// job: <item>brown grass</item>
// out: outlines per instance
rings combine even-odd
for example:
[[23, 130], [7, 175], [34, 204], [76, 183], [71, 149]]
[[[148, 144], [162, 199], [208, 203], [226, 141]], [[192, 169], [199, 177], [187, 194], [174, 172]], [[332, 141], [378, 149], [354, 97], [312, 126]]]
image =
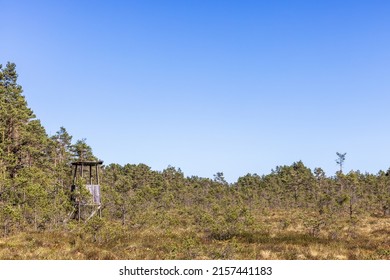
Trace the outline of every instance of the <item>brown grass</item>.
[[297, 259], [307, 260], [382, 259], [390, 260], [390, 218], [366, 217], [360, 219], [352, 229], [345, 224], [335, 236], [332, 228], [325, 228], [315, 235], [310, 234], [299, 217], [299, 213], [274, 212], [260, 214], [254, 218], [254, 225], [243, 230], [238, 231], [228, 238], [219, 240], [215, 239], [207, 230], [191, 224], [169, 226], [124, 226], [111, 222], [107, 222], [96, 232], [92, 232], [84, 227], [75, 226], [72, 230], [66, 229], [54, 231], [38, 232], [26, 232], [0, 239], [0, 259], [77, 259], [81, 260], [88, 259], [233, 259], [262, 259], [273, 260], [280, 259], [284, 260]]

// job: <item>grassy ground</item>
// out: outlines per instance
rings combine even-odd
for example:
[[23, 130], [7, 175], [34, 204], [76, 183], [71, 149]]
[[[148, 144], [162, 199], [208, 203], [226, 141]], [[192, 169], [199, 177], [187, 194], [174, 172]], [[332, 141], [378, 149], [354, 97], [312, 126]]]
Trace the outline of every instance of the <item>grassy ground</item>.
[[0, 259], [131, 259], [269, 259], [273, 260], [282, 259], [307, 259], [311, 260], [322, 259], [340, 260], [349, 259], [385, 259], [390, 260], [390, 218], [368, 216], [360, 219], [352, 229], [348, 226], [338, 227], [336, 233], [328, 228], [314, 234], [309, 231], [297, 213], [274, 212], [254, 217], [253, 226], [236, 232], [232, 235], [218, 238], [207, 229], [202, 229], [191, 224], [183, 225], [145, 226], [133, 225], [124, 227], [119, 224], [106, 222], [97, 227], [74, 227], [61, 230], [40, 232], [24, 232], [0, 239]]

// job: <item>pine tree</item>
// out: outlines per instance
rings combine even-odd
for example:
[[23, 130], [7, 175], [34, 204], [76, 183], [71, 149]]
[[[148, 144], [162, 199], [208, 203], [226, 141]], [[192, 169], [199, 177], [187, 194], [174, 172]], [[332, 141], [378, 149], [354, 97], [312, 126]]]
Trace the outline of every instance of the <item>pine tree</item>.
[[23, 146], [27, 145], [26, 141], [28, 141], [28, 124], [35, 116], [30, 108], [27, 107], [27, 103], [24, 96], [22, 94], [23, 91], [21, 86], [17, 84], [17, 80], [18, 76], [16, 72], [16, 64], [8, 62], [5, 68], [0, 65], [0, 145], [0, 149], [4, 163], [6, 167], [6, 171], [11, 178], [15, 177], [20, 169], [27, 165], [26, 158], [28, 155], [23, 150]]

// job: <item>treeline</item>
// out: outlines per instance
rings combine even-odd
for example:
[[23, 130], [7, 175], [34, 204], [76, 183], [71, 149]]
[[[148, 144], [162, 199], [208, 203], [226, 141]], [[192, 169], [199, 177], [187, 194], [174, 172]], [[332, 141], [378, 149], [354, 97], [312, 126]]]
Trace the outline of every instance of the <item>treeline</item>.
[[[139, 228], [153, 226], [161, 228], [171, 228], [175, 226], [184, 225], [204, 232], [208, 237], [220, 240], [231, 238], [246, 231], [256, 223], [255, 216], [276, 211], [301, 211], [303, 224], [309, 234], [316, 235], [325, 229], [336, 236], [340, 226], [348, 225], [351, 230], [361, 217], [368, 215], [386, 216], [390, 214], [390, 179], [387, 173], [382, 171], [375, 175], [354, 171], [344, 174], [340, 171], [333, 176], [326, 176], [321, 168], [311, 170], [300, 161], [288, 166], [278, 166], [268, 175], [246, 174], [232, 184], [227, 183], [221, 172], [216, 174], [213, 179], [196, 177], [186, 177], [179, 168], [169, 167], [162, 171], [155, 171], [143, 164], [134, 165], [130, 164], [124, 165], [112, 164], [102, 167], [102, 198], [103, 202], [102, 217], [92, 225], [96, 233], [103, 222], [110, 222], [127, 227]], [[44, 128], [28, 106], [17, 79], [15, 64], [9, 63], [4, 67], [0, 66], [0, 223], [2, 235], [9, 235], [15, 232], [30, 230], [41, 231], [62, 228], [66, 229], [67, 220], [73, 206], [70, 201], [71, 171], [70, 162], [77, 160], [96, 160], [91, 148], [83, 139], [72, 143], [72, 137], [62, 126], [54, 136], [48, 136]], [[281, 226], [289, 227], [289, 220], [283, 220]]]
[[[185, 177], [179, 168], [169, 167], [161, 172], [154, 171], [145, 165], [122, 165], [112, 164], [104, 168], [104, 180], [105, 216], [120, 221], [124, 225], [142, 226], [145, 222], [149, 225], [170, 226], [177, 224], [188, 224], [195, 225], [217, 239], [228, 239], [250, 228], [256, 215], [267, 214], [277, 211], [296, 211], [302, 213], [301, 220], [309, 234], [315, 236], [325, 229], [335, 237], [341, 229], [347, 226], [352, 233], [360, 218], [368, 215], [385, 216], [390, 214], [390, 177], [382, 171], [375, 175], [352, 171], [347, 174], [339, 172], [334, 176], [328, 178], [320, 167], [313, 172], [300, 161], [288, 166], [279, 166], [268, 175], [246, 174], [233, 184], [228, 184], [224, 179], [222, 173], [217, 173], [213, 179], [194, 177]], [[288, 227], [290, 222], [286, 217], [281, 226]]]

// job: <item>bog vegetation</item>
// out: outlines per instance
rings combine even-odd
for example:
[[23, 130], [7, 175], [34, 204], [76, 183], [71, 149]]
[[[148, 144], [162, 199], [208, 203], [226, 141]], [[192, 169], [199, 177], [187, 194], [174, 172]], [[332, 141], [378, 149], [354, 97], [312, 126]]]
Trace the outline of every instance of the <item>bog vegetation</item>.
[[333, 176], [326, 176], [322, 168], [309, 169], [300, 160], [288, 166], [278, 166], [268, 175], [246, 174], [232, 184], [226, 182], [222, 173], [217, 173], [213, 179], [196, 177], [185, 177], [179, 168], [169, 166], [164, 171], [155, 171], [144, 164], [111, 165], [103, 166], [101, 172], [102, 199], [103, 204], [102, 217], [95, 216], [85, 223], [67, 219], [73, 207], [70, 201], [71, 171], [70, 162], [77, 160], [96, 160], [91, 148], [84, 140], [72, 141], [72, 137], [62, 126], [55, 135], [48, 137], [44, 128], [28, 106], [18, 81], [14, 63], [0, 68], [0, 259], [390, 259], [390, 175], [380, 170], [376, 175], [354, 171], [344, 174], [342, 168], [346, 155], [338, 153], [337, 161], [341, 170]]

